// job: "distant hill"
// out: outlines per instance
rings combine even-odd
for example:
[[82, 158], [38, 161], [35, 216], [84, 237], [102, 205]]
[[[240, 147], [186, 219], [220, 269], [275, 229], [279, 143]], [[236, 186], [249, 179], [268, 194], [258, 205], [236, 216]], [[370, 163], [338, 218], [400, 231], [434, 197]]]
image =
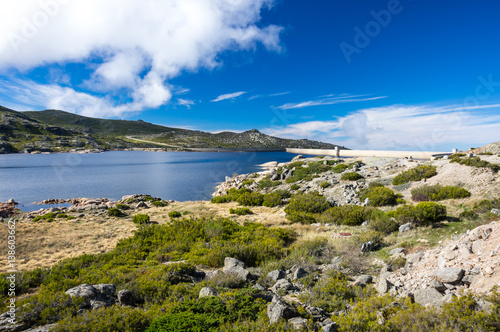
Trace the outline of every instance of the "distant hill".
[[44, 152], [52, 152], [89, 149], [110, 150], [133, 148], [170, 148], [176, 150], [187, 150], [196, 148], [207, 149], [255, 149], [259, 150], [293, 148], [318, 148], [333, 149], [337, 145], [308, 140], [292, 140], [273, 137], [259, 132], [255, 129], [241, 133], [225, 132], [215, 134], [199, 131], [188, 130], [157, 125], [142, 121], [111, 120], [86, 117], [58, 110], [50, 110], [31, 112], [19, 112], [0, 106], [0, 153], [31, 152], [37, 151]]

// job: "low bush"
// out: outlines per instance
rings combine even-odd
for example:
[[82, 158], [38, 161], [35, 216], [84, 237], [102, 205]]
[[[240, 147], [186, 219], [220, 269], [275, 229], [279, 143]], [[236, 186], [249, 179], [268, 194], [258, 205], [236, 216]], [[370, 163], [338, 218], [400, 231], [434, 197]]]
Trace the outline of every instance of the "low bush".
[[153, 201], [152, 204], [153, 206], [158, 207], [164, 207], [168, 205], [167, 202], [166, 202], [162, 200], [158, 201]]
[[123, 212], [118, 208], [109, 208], [108, 211], [108, 216], [120, 217], [123, 216]]
[[453, 158], [449, 161], [455, 163], [456, 163], [467, 166], [479, 168], [488, 168], [492, 170], [494, 172], [498, 172], [500, 169], [500, 165], [491, 163], [487, 161], [483, 160], [479, 157], [474, 157], [466, 158], [456, 157], [458, 158]]
[[464, 211], [459, 214], [459, 219], [462, 220], [475, 220], [479, 219], [479, 215], [476, 212], [472, 211]]
[[394, 193], [391, 189], [387, 188], [380, 184], [376, 183], [370, 183], [369, 187], [360, 191], [359, 193], [359, 197], [362, 202], [368, 199], [368, 205], [376, 207], [381, 206], [395, 205], [399, 196]]
[[292, 190], [297, 190], [301, 187], [297, 184], [294, 184], [289, 188]]
[[380, 233], [385, 234], [389, 234], [398, 230], [400, 225], [395, 219], [382, 212], [372, 213], [371, 219], [368, 224], [369, 228]]
[[345, 171], [348, 167], [347, 165], [343, 164], [339, 164], [335, 166], [336, 167], [331, 168], [331, 171], [335, 173], [341, 173]]
[[483, 200], [478, 203], [475, 204], [473, 210], [477, 213], [485, 213], [489, 212], [493, 209], [500, 209], [500, 198], [493, 198], [495, 199], [487, 200]]
[[414, 205], [404, 205], [397, 208], [397, 209], [393, 211], [388, 211], [387, 216], [395, 218], [399, 223], [403, 224], [410, 223], [417, 224], [418, 222], [418, 216]]
[[281, 196], [277, 193], [274, 192], [269, 194], [264, 195], [263, 201], [262, 205], [268, 207], [275, 207], [281, 205], [283, 201]]
[[147, 224], [150, 222], [150, 218], [149, 215], [145, 214], [138, 214], [133, 217], [133, 222], [139, 225]]
[[413, 168], [407, 171], [402, 172], [393, 179], [392, 184], [395, 185], [401, 185], [410, 182], [414, 182], [433, 177], [433, 176], [437, 175], [437, 167], [428, 165], [421, 165]]
[[182, 216], [182, 214], [178, 211], [170, 211], [168, 214], [169, 217], [172, 218], [178, 218]]
[[216, 196], [211, 199], [211, 203], [219, 204], [224, 203], [230, 202], [231, 201], [230, 196], [226, 195], [222, 196]]
[[325, 189], [329, 187], [330, 185], [331, 184], [327, 181], [323, 181], [325, 182], [321, 182], [319, 185], [320, 188]]
[[269, 179], [264, 179], [258, 182], [258, 187], [261, 189], [265, 189], [267, 188], [279, 186], [281, 183], [281, 181], [273, 181]]
[[446, 219], [447, 215], [447, 210], [445, 206], [436, 203], [430, 202], [422, 202], [416, 205], [415, 209], [419, 222], [424, 225], [428, 225]]
[[36, 216], [33, 220], [33, 222], [37, 222], [42, 220], [46, 222], [52, 222], [56, 216], [56, 214], [51, 212], [40, 216]]
[[352, 181], [356, 181], [364, 178], [362, 175], [356, 172], [346, 172], [348, 173], [344, 173], [341, 177], [342, 180]]
[[463, 188], [455, 186], [451, 186], [431, 185], [433, 186], [423, 185], [425, 186], [418, 187], [411, 190], [412, 200], [421, 202], [424, 201], [439, 201], [447, 199], [454, 199], [470, 197], [470, 192]]
[[235, 214], [241, 216], [246, 215], [250, 215], [254, 213], [249, 209], [247, 208], [236, 208], [234, 209], [232, 208], [229, 210], [230, 214]]
[[292, 196], [290, 202], [286, 208], [284, 212], [289, 213], [294, 211], [299, 212], [316, 213], [320, 213], [324, 211], [330, 207], [330, 205], [324, 196], [321, 195], [317, 192], [312, 192], [308, 193], [302, 194], [297, 194]]
[[344, 205], [330, 208], [321, 215], [320, 221], [324, 223], [333, 223], [339, 225], [359, 226], [364, 222], [369, 220], [374, 210], [373, 208], [354, 205]]
[[264, 195], [257, 192], [252, 192], [250, 193], [246, 192], [238, 197], [236, 201], [240, 204], [244, 206], [261, 206], [264, 200]]
[[[129, 210], [130, 208], [130, 206], [125, 204], [119, 203], [117, 205], [116, 203], [116, 208], [120, 209], [121, 210]], [[155, 203], [154, 201], [153, 204]]]

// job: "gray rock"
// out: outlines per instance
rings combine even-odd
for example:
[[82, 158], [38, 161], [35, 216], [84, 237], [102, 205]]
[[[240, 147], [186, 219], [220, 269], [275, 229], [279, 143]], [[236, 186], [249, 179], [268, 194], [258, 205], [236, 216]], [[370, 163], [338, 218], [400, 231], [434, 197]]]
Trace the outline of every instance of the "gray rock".
[[500, 216], [500, 209], [492, 209], [490, 212], [493, 214], [498, 215]]
[[415, 302], [419, 304], [424, 306], [429, 305], [438, 306], [441, 304], [443, 299], [443, 295], [438, 291], [434, 288], [430, 287], [422, 290], [418, 290], [414, 292], [414, 298]]
[[271, 324], [275, 323], [283, 319], [288, 319], [299, 316], [298, 312], [288, 304], [275, 296], [270, 304], [268, 304], [267, 310], [267, 314]]
[[26, 330], [22, 330], [25, 332], [48, 332], [54, 330], [57, 324], [51, 324], [47, 325]]
[[111, 284], [98, 284], [92, 286], [100, 293], [106, 296], [111, 296], [111, 297], [115, 296], [116, 292], [116, 288], [115, 285]]
[[199, 298], [208, 297], [217, 296], [217, 290], [213, 287], [204, 287], [200, 290], [199, 294]]
[[438, 258], [437, 262], [438, 268], [442, 269], [446, 267], [447, 260], [446, 259], [446, 258], [440, 255]]
[[97, 293], [98, 291], [92, 286], [87, 284], [83, 284], [78, 286], [77, 286], [66, 291], [66, 295], [67, 294], [71, 297], [80, 297], [84, 299], [87, 304], [90, 304], [90, 301], [95, 299], [97, 297]]
[[368, 241], [368, 242], [362, 244], [361, 249], [362, 252], [365, 253], [372, 251], [374, 244], [372, 241]]
[[277, 292], [281, 290], [286, 292], [295, 289], [294, 285], [287, 279], [279, 279], [271, 288], [271, 290], [276, 293]]
[[358, 286], [364, 287], [369, 284], [372, 283], [373, 279], [371, 275], [363, 275], [359, 276], [353, 284], [353, 285]]
[[267, 278], [275, 282], [281, 279], [284, 279], [286, 275], [284, 270], [275, 270], [273, 271], [272, 271], [267, 274]]
[[402, 248], [395, 248], [391, 250], [390, 253], [391, 257], [393, 255], [401, 254], [399, 253], [404, 253], [404, 250], [406, 249]]
[[461, 281], [462, 281], [464, 284], [469, 285], [473, 284], [475, 277], [475, 275], [467, 275], [463, 277]]
[[245, 263], [234, 258], [228, 257], [226, 257], [224, 263], [223, 271], [226, 272], [226, 270], [230, 269], [234, 267], [240, 267], [245, 268]]
[[482, 253], [483, 241], [484, 240], [476, 240], [472, 245], [472, 252], [475, 254], [480, 254]]
[[293, 272], [292, 276], [293, 280], [297, 280], [302, 278], [308, 275], [307, 270], [306, 272], [303, 268], [299, 267]]
[[443, 283], [455, 283], [461, 281], [463, 277], [465, 272], [463, 269], [457, 268], [445, 268], [443, 269], [438, 269], [434, 271], [433, 270], [432, 276], [437, 280]]
[[435, 288], [437, 290], [441, 292], [445, 291], [447, 288], [443, 283], [437, 280], [432, 280], [429, 287]]
[[393, 284], [386, 279], [384, 278], [380, 278], [380, 279], [377, 286], [377, 290], [380, 294], [384, 294], [390, 291], [394, 286]]
[[337, 332], [338, 330], [338, 325], [334, 322], [323, 326], [321, 330], [321, 332]]
[[130, 290], [124, 289], [125, 290], [120, 290], [118, 293], [118, 301], [120, 305], [125, 306], [134, 306], [135, 304], [135, 298], [133, 294]]
[[410, 223], [406, 223], [408, 224], [404, 224], [399, 227], [399, 233], [404, 233], [410, 231], [412, 228], [412, 224]]
[[294, 329], [299, 331], [307, 328], [307, 319], [299, 317], [295, 317], [288, 320], [288, 322]]

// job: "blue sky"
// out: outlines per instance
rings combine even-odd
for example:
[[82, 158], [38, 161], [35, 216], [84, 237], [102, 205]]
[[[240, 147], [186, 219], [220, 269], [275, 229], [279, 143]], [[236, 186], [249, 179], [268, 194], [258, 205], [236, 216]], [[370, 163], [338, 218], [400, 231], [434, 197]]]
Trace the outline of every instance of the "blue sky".
[[279, 137], [315, 139], [363, 149], [389, 149], [448, 150], [455, 147], [464, 149], [500, 140], [500, 19], [500, 3], [495, 1], [365, 0], [334, 1], [262, 0], [104, 0], [77, 1], [73, 0], [29, 0], [21, 2], [1, 2], [0, 11], [0, 104], [18, 110], [38, 110], [53, 108], [95, 117], [141, 120], [159, 124], [214, 132], [224, 130], [242, 131], [254, 128]]

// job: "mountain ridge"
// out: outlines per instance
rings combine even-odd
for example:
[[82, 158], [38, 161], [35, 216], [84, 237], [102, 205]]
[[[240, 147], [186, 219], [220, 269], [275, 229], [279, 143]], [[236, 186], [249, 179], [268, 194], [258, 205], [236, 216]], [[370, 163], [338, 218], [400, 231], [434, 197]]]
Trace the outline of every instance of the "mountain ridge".
[[241, 133], [227, 132], [214, 133], [162, 126], [143, 121], [97, 119], [57, 110], [32, 111], [20, 112], [0, 106], [0, 153], [11, 153], [66, 152], [78, 150], [119, 150], [137, 148], [168, 148], [174, 150], [208, 149], [225, 150], [282, 150], [295, 147], [332, 149], [336, 147], [345, 148], [334, 144], [315, 141], [305, 139], [297, 140], [278, 138], [261, 133], [256, 128]]

